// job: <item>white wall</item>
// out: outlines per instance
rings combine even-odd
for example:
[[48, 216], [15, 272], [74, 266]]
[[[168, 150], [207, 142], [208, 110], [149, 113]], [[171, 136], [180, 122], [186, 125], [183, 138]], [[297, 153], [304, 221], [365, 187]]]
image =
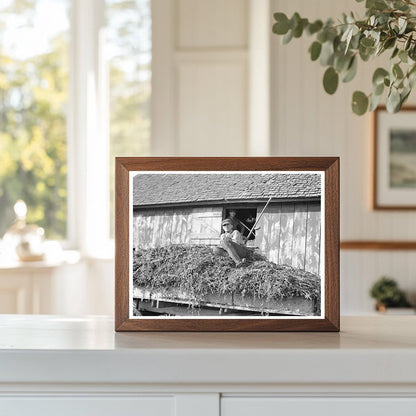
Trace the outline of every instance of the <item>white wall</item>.
[[248, 0], [153, 0], [153, 52], [152, 73], [153, 81], [152, 154], [157, 155], [207, 156], [226, 155], [243, 156], [247, 153], [248, 111]]

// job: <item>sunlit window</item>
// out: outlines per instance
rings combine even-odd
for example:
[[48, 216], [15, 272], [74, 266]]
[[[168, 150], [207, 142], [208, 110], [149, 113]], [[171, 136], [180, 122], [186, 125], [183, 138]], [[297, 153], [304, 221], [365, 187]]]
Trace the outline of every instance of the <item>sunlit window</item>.
[[[98, 246], [102, 239], [114, 235], [114, 156], [145, 156], [149, 154], [150, 140], [151, 53], [151, 0], [35, 0], [0, 0], [0, 240], [14, 219], [13, 206], [19, 198], [26, 202], [28, 209], [27, 222], [44, 227], [48, 239], [68, 240], [69, 246], [99, 250]], [[96, 208], [90, 201], [99, 201]], [[96, 230], [105, 230], [99, 236]], [[105, 215], [97, 216], [98, 210]]]
[[151, 9], [150, 0], [106, 0], [107, 36], [107, 52], [109, 68], [110, 90], [110, 212], [111, 223], [110, 228], [112, 237], [114, 233], [114, 156], [146, 156], [149, 152], [150, 130], [151, 63]]
[[68, 76], [69, 18], [70, 0], [2, 0], [0, 4], [0, 238], [14, 219], [13, 206], [18, 199], [23, 199], [28, 205], [27, 221], [44, 227], [48, 238], [65, 238], [67, 233], [67, 154], [66, 113], [68, 97]]

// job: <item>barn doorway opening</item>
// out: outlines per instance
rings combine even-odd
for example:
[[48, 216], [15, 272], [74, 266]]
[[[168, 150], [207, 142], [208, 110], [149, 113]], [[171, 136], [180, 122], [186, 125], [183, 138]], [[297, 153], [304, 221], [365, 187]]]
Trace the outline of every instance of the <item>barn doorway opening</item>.
[[[224, 209], [223, 219], [227, 218], [231, 218], [234, 216], [238, 221], [237, 229], [241, 232], [244, 237], [248, 236], [256, 221], [257, 208], [237, 208], [232, 207]], [[254, 240], [255, 238], [256, 232], [254, 229], [247, 240]], [[235, 214], [232, 213], [235, 212]]]

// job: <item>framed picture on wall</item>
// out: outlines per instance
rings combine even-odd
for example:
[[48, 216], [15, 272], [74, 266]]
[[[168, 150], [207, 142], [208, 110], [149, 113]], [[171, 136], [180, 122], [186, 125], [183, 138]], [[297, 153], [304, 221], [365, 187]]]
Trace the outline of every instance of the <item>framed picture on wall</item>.
[[339, 158], [116, 158], [116, 275], [115, 330], [120, 331], [339, 331]]
[[399, 113], [393, 114], [388, 113], [385, 107], [380, 107], [374, 111], [374, 153], [373, 198], [373, 209], [403, 210], [416, 209], [416, 107], [405, 107]]

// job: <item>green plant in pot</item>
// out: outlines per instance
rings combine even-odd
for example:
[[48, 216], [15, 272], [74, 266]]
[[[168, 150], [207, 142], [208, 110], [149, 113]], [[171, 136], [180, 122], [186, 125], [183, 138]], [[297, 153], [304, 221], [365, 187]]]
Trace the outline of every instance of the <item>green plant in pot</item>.
[[[376, 69], [372, 78], [372, 91], [368, 94], [361, 91], [354, 91], [352, 98], [352, 111], [358, 115], [374, 110], [386, 95], [386, 108], [391, 114], [399, 111], [413, 89], [416, 77], [416, 0], [366, 0], [365, 5], [365, 17], [360, 19], [352, 13], [345, 14], [336, 21], [330, 18], [325, 22], [318, 20], [312, 22], [296, 13], [290, 18], [280, 12], [274, 13], [273, 33], [283, 36], [283, 44], [289, 43], [293, 38], [299, 38], [305, 34], [313, 36], [314, 40], [309, 47], [309, 53], [312, 61], [318, 61], [326, 68], [323, 78], [323, 84], [325, 91], [329, 94], [334, 94], [338, 87], [339, 81], [349, 82], [356, 76], [359, 60], [366, 62], [375, 57], [385, 54], [389, 55], [389, 64]], [[356, 0], [359, 4], [364, 0]]]
[[370, 290], [370, 296], [376, 300], [376, 309], [381, 312], [383, 312], [389, 307], [411, 307], [411, 306], [406, 297], [404, 292], [399, 288], [397, 283], [394, 279], [384, 276], [378, 280], [374, 283]]

